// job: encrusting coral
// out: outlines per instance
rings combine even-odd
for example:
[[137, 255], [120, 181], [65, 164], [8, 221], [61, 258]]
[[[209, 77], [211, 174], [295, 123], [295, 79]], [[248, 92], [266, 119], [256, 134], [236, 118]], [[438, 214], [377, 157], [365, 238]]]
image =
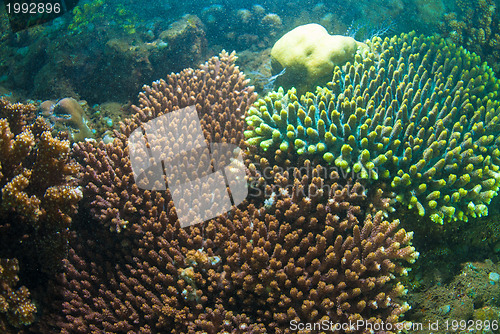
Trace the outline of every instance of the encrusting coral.
[[[75, 151], [86, 165], [82, 175], [85, 198], [92, 198], [91, 203], [84, 203], [100, 224], [95, 232], [102, 234], [101, 239], [108, 240], [110, 233], [121, 238], [121, 243], [106, 243], [105, 250], [100, 243], [93, 242], [96, 236], [74, 243], [68, 259], [67, 271], [61, 283], [64, 287], [62, 300], [67, 317], [58, 325], [68, 332], [78, 331], [83, 333], [103, 327], [109, 332], [127, 330], [140, 329], [144, 332], [168, 330], [172, 333], [186, 332], [189, 322], [193, 322], [200, 313], [192, 290], [200, 271], [205, 272], [218, 263], [214, 257], [197, 251], [201, 248], [198, 230], [186, 233], [178, 224], [169, 192], [153, 191], [140, 189], [134, 179], [129, 155], [128, 136], [142, 124], [162, 115], [194, 104], [207, 142], [225, 142], [240, 146], [243, 142], [244, 113], [254, 100], [253, 89], [234, 63], [236, 56], [224, 52], [196, 69], [188, 69], [147, 86], [139, 96], [139, 107], [135, 107], [136, 114], [122, 124], [113, 143], [108, 144], [88, 142], [76, 144]], [[220, 305], [199, 316], [212, 322], [232, 326], [239, 323], [250, 324], [249, 320], [243, 315], [233, 315]], [[97, 288], [94, 284], [103, 280], [101, 266], [107, 267], [106, 272], [114, 277], [104, 278], [103, 287]], [[187, 246], [194, 251], [190, 252], [178, 249], [178, 245]], [[83, 284], [85, 295], [79, 295], [82, 291], [72, 284]], [[95, 322], [83, 314], [93, 314]], [[93, 258], [92, 265], [84, 259]], [[250, 329], [258, 326], [249, 325]]]
[[257, 101], [249, 111], [246, 121], [252, 127], [244, 133], [252, 153], [288, 166], [299, 160], [310, 159], [353, 173], [370, 184], [388, 181], [397, 200], [440, 223], [452, 220], [487, 215], [487, 206], [498, 191], [500, 179], [499, 168], [499, 84], [493, 72], [478, 56], [437, 37], [418, 37], [411, 33], [384, 39], [375, 38], [368, 42], [371, 52], [364, 58], [357, 56], [355, 61], [335, 70], [332, 81], [324, 87], [299, 97], [293, 88], [286, 93], [280, 89]]
[[405, 288], [394, 280], [397, 276], [406, 274], [403, 262], [414, 262], [418, 254], [411, 245], [412, 234], [398, 227], [398, 221], [385, 222], [382, 211], [369, 207], [363, 188], [358, 184], [338, 188], [334, 180], [338, 178], [335, 172], [326, 176], [321, 166], [313, 167], [305, 162], [308, 173], [293, 169], [293, 175], [276, 173], [269, 189], [278, 194], [272, 204], [244, 204], [230, 212], [208, 222], [185, 229], [180, 228], [170, 200], [158, 193], [145, 199], [145, 206], [150, 208], [140, 221], [130, 222], [130, 226], [119, 234], [121, 242], [95, 242], [94, 239], [107, 240], [113, 235], [102, 225], [91, 231], [80, 231], [79, 238], [72, 241], [65, 274], [61, 277], [57, 291], [64, 311], [54, 324], [63, 333], [85, 333], [90, 331], [159, 333], [167, 330], [171, 333], [237, 331], [243, 333], [287, 333], [291, 321], [300, 322], [330, 321], [337, 323], [362, 321], [363, 325], [353, 329], [352, 333], [364, 333], [370, 324], [390, 323], [393, 327], [403, 320], [399, 317], [410, 307], [397, 298], [405, 293]]
[[[52, 306], [63, 311], [48, 312], [46, 323], [60, 333], [121, 332], [162, 333], [230, 332], [251, 333], [288, 333], [289, 321], [334, 321], [363, 320], [367, 323], [398, 323], [408, 306], [397, 299], [404, 293], [404, 287], [394, 279], [406, 273], [404, 262], [412, 262], [419, 256], [411, 245], [412, 234], [398, 228], [398, 221], [385, 222], [383, 210], [389, 211], [388, 203], [376, 190], [374, 199], [368, 199], [362, 186], [353, 182], [346, 187], [337, 183], [338, 174], [306, 161], [301, 167], [285, 171], [261, 158], [259, 168], [248, 160], [246, 173], [255, 186], [253, 196], [233, 210], [202, 224], [181, 228], [175, 212], [170, 191], [142, 190], [134, 182], [128, 153], [127, 136], [142, 124], [159, 116], [195, 104], [207, 142], [225, 142], [243, 146], [244, 114], [253, 99], [252, 89], [234, 64], [234, 56], [223, 53], [195, 70], [189, 69], [145, 88], [133, 118], [124, 122], [113, 144], [78, 143], [76, 151], [86, 166], [81, 180], [87, 185], [83, 193], [96, 199], [85, 203], [99, 222], [82, 226], [70, 241], [70, 250], [64, 272], [57, 281], [55, 293], [60, 300]], [[269, 178], [259, 171], [271, 167]], [[267, 201], [260, 190], [272, 195]], [[364, 327], [352, 331], [363, 333]]]
[[30, 324], [34, 321], [37, 308], [31, 301], [29, 298], [30, 294], [27, 288], [23, 286], [15, 290], [15, 287], [19, 280], [18, 274], [19, 268], [17, 259], [0, 259], [0, 328], [1, 328], [5, 318], [13, 327], [19, 327]]

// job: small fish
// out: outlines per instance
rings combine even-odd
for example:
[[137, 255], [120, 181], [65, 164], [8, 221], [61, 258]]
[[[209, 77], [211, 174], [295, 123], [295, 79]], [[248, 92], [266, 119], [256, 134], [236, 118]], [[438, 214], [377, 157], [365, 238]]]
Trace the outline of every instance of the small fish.
[[[275, 75], [269, 77], [266, 75], [260, 72], [254, 71], [250, 72], [249, 74], [253, 75], [255, 81], [258, 85], [262, 86], [264, 94], [272, 90], [276, 79], [286, 73], [286, 68], [284, 68], [281, 72]], [[269, 64], [269, 68], [270, 70], [270, 66]]]
[[277, 78], [285, 74], [286, 72], [286, 66], [282, 71], [277, 74], [272, 76], [267, 79], [267, 83], [264, 86], [264, 91], [269, 91], [273, 89], [274, 85], [275, 82]]

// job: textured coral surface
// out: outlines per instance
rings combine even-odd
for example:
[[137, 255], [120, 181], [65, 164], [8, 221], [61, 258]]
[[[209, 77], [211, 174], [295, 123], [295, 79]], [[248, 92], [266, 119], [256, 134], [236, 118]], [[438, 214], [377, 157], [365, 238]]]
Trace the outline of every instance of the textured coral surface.
[[[83, 112], [74, 99], [62, 99], [51, 119], [82, 130], [78, 139], [66, 128], [50, 128], [36, 114], [35, 104], [11, 103], [0, 97], [0, 333], [12, 333], [316, 333], [320, 330], [293, 330], [290, 324], [363, 322], [339, 333], [394, 333], [387, 325], [468, 320], [477, 327], [500, 318], [500, 266], [484, 259], [500, 260], [499, 196], [500, 177], [499, 100], [500, 47], [499, 0], [426, 0], [264, 1], [260, 3], [232, 1], [152, 1], [88, 0], [55, 21], [11, 34], [5, 12], [0, 9], [0, 94], [13, 100], [72, 97], [79, 100], [102, 141], [84, 140], [93, 136], [82, 117], [71, 119], [62, 109]], [[293, 89], [279, 89], [258, 100], [247, 78], [235, 64], [235, 54], [224, 52], [198, 67], [170, 73], [198, 63], [207, 54], [223, 48], [247, 52], [238, 64], [262, 80], [261, 87], [266, 93], [285, 76], [270, 74], [269, 49], [288, 29], [314, 22], [322, 24], [331, 34], [345, 34], [367, 42], [372, 50], [326, 71], [323, 86], [302, 95], [304, 81], [287, 64], [285, 73], [298, 81]], [[226, 143], [239, 148], [244, 161], [231, 167], [246, 175], [248, 198], [218, 217], [183, 229], [181, 207], [196, 211], [206, 203], [221, 204], [228, 193], [234, 201], [234, 179], [215, 191], [208, 183], [183, 194], [175, 181], [144, 167], [139, 178], [133, 162], [169, 165], [169, 159], [155, 160], [167, 148], [179, 151], [193, 142], [180, 137], [151, 132], [152, 127], [172, 127], [163, 116], [192, 109], [202, 121], [195, 126], [182, 118], [180, 127], [194, 137], [200, 124], [207, 152], [185, 157], [171, 172], [189, 178], [210, 176], [230, 159], [219, 151], [212, 143]], [[414, 29], [428, 36], [440, 28], [443, 38], [403, 34], [388, 38], [371, 37]], [[129, 136], [138, 131], [144, 133], [149, 145], [134, 145]], [[180, 193], [184, 199], [208, 192], [209, 196], [179, 204], [172, 199]], [[143, 83], [161, 78], [148, 86], [135, 98]], [[370, 331], [369, 325], [383, 324], [385, 329]], [[441, 329], [421, 333], [449, 333]]]
[[[127, 136], [136, 128], [157, 117], [194, 104], [207, 142], [225, 142], [243, 146], [244, 115], [253, 100], [252, 90], [234, 63], [234, 56], [223, 53], [196, 70], [187, 69], [145, 88], [133, 118], [124, 122], [113, 144], [81, 143], [74, 147], [86, 166], [82, 176], [85, 197], [84, 206], [89, 208], [94, 220], [74, 228], [78, 231], [70, 241], [70, 249], [64, 272], [53, 285], [56, 299], [37, 326], [41, 331], [69, 333], [109, 332], [174, 333], [210, 333], [225, 332], [258, 333], [288, 333], [290, 321], [311, 321], [330, 320], [334, 322], [356, 321], [398, 323], [408, 306], [399, 299], [406, 292], [396, 277], [406, 274], [405, 263], [413, 263], [419, 255], [411, 245], [412, 235], [399, 227], [399, 221], [384, 218], [390, 208], [380, 191], [367, 191], [360, 183], [338, 184], [338, 173], [305, 161], [299, 167], [286, 170], [263, 159], [254, 162], [246, 160], [248, 180], [254, 185], [248, 200], [219, 217], [184, 229], [180, 227], [169, 190], [143, 190], [134, 180], [128, 152]], [[363, 326], [353, 332], [367, 332]]]
[[29, 293], [27, 288], [23, 286], [17, 291], [13, 290], [18, 280], [17, 272], [25, 280], [35, 277], [33, 285], [43, 284], [45, 274], [52, 274], [62, 266], [62, 259], [65, 255], [68, 231], [77, 208], [78, 201], [82, 198], [82, 192], [76, 185], [75, 176], [80, 166], [70, 157], [70, 146], [69, 141], [52, 136], [44, 121], [40, 119], [33, 120], [35, 106], [30, 104], [12, 104], [0, 98], [0, 257], [13, 258], [3, 263], [3, 275], [10, 277], [9, 283], [3, 283], [0, 290], [4, 305], [2, 309], [11, 325], [18, 327], [22, 324], [30, 324], [35, 318], [36, 308], [29, 300]]
[[355, 174], [371, 183], [389, 182], [397, 200], [440, 223], [452, 220], [487, 215], [487, 206], [497, 193], [500, 180], [499, 168], [498, 131], [500, 107], [498, 96], [499, 84], [492, 71], [479, 57], [438, 37], [426, 37], [403, 34], [389, 39], [374, 38], [369, 44], [372, 51], [366, 58], [357, 57], [356, 61], [334, 71], [333, 79], [327, 86], [297, 97], [295, 90], [272, 92], [254, 104], [245, 120], [253, 128], [245, 132], [248, 144], [254, 147], [253, 153], [287, 165], [305, 158], [321, 161]]
[[[139, 220], [149, 208], [145, 207], [146, 200], [145, 196], [156, 196], [155, 192], [151, 195], [139, 188], [134, 179], [129, 155], [128, 136], [143, 123], [169, 112], [194, 105], [198, 114], [207, 144], [224, 142], [239, 146], [243, 143], [244, 113], [248, 106], [254, 101], [253, 88], [248, 86], [244, 76], [234, 64], [235, 55], [223, 52], [219, 58], [215, 57], [197, 69], [187, 69], [179, 73], [168, 76], [166, 80], [160, 80], [144, 87], [145, 91], [139, 94], [139, 107], [134, 107], [136, 114], [121, 125], [121, 131], [116, 133], [116, 138], [112, 143], [106, 144], [93, 142], [79, 143], [75, 152], [81, 156], [86, 166], [82, 178], [86, 193], [91, 201], [90, 205], [93, 215], [109, 228], [116, 231], [120, 231], [127, 226], [129, 222]], [[174, 140], [168, 144], [178, 143], [178, 138], [167, 138], [164, 140]]]
[[[7, 118], [0, 118], [0, 172], [0, 183], [2, 195], [0, 204], [2, 208], [1, 212], [3, 216], [14, 214], [20, 219], [38, 228], [43, 223], [66, 228], [71, 222], [71, 216], [76, 208], [76, 204], [81, 198], [81, 191], [74, 186], [73, 177], [78, 170], [78, 166], [70, 157], [70, 142], [53, 136], [44, 123], [39, 119], [28, 124], [27, 119], [35, 109], [34, 105], [11, 105], [7, 103], [1, 107], [0, 117], [7, 114]], [[18, 115], [25, 114], [25, 116], [15, 116], [14, 110], [22, 109], [20, 106], [24, 107], [23, 112], [17, 112]]]
[[[180, 229], [170, 203], [166, 203], [163, 197], [148, 198], [146, 204], [150, 208], [149, 215], [119, 234], [121, 242], [111, 242], [116, 235], [101, 227], [94, 231], [83, 232], [79, 240], [73, 240], [66, 271], [59, 281], [59, 291], [64, 317], [52, 321], [66, 333], [84, 333], [103, 330], [114, 333], [133, 330], [148, 333], [160, 333], [168, 330], [172, 333], [236, 331], [248, 333], [288, 333], [290, 321], [304, 322], [325, 321], [342, 322], [361, 320], [372, 323], [397, 323], [409, 306], [397, 300], [405, 291], [403, 286], [393, 280], [396, 276], [405, 274], [404, 262], [413, 262], [419, 254], [410, 246], [412, 234], [398, 227], [399, 221], [386, 222], [381, 211], [366, 215], [368, 201], [360, 184], [338, 189], [334, 181], [336, 175], [322, 179], [323, 169], [319, 166], [312, 169], [309, 177], [295, 168], [292, 178], [287, 172], [276, 174], [272, 189], [280, 194], [271, 206], [246, 204], [212, 221], [186, 229]], [[364, 333], [366, 328], [361, 327], [353, 332]], [[95, 240], [111, 240], [103, 244]]]
[[19, 327], [30, 324], [35, 320], [35, 316], [37, 309], [30, 299], [30, 294], [28, 290], [24, 285], [16, 289], [19, 278], [17, 274], [19, 270], [19, 265], [17, 259], [0, 259], [0, 329], [5, 330], [5, 320], [7, 320], [9, 324], [15, 327]]

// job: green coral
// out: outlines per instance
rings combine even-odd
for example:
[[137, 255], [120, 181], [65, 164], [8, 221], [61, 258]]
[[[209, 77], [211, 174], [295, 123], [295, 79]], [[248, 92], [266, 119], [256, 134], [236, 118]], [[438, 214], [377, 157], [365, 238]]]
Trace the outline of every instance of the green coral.
[[347, 63], [344, 69], [336, 68], [331, 82], [325, 87], [298, 97], [293, 88], [286, 93], [280, 89], [257, 101], [245, 117], [250, 129], [244, 132], [251, 151], [282, 163], [288, 164], [297, 159], [310, 159], [355, 173], [369, 183], [388, 182], [396, 195], [396, 199], [411, 208], [417, 208], [419, 215], [429, 215], [432, 220], [439, 223], [487, 215], [487, 206], [498, 191], [500, 182], [499, 117], [500, 110], [498, 97], [499, 83], [492, 71], [478, 56], [438, 37], [417, 37], [412, 33], [383, 39], [376, 37], [369, 42], [371, 52], [364, 58], [357, 56], [353, 64]]
[[126, 8], [123, 4], [119, 4], [116, 6], [107, 6], [103, 0], [95, 0], [78, 6], [73, 9], [73, 18], [71, 23], [69, 24], [68, 29], [71, 34], [77, 35], [88, 29], [92, 26], [108, 26], [107, 21], [111, 21], [115, 27], [129, 35], [136, 34], [136, 25], [139, 21], [132, 11]]
[[77, 6], [73, 10], [73, 18], [71, 22], [68, 27], [69, 32], [73, 34], [78, 34], [87, 29], [88, 25], [97, 21], [103, 20], [104, 18], [103, 8], [104, 4], [104, 0], [94, 0], [92, 2]]

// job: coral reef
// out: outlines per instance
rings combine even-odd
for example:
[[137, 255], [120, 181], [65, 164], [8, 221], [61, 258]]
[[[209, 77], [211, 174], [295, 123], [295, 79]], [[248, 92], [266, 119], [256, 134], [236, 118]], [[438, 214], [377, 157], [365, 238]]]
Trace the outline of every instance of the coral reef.
[[496, 73], [500, 74], [500, 36], [500, 16], [498, 3], [493, 0], [476, 0], [468, 2], [456, 0], [456, 11], [445, 14], [444, 19], [440, 26], [444, 36], [448, 37], [455, 43], [480, 56], [483, 61], [487, 61]]
[[297, 159], [315, 159], [357, 175], [371, 183], [389, 182], [397, 200], [440, 223], [447, 221], [487, 215], [487, 206], [499, 189], [499, 117], [498, 82], [491, 68], [481, 62], [479, 57], [438, 37], [417, 37], [412, 34], [404, 34], [388, 39], [375, 38], [368, 43], [372, 51], [364, 59], [358, 56], [353, 64], [347, 63], [344, 69], [336, 68], [331, 82], [325, 87], [298, 97], [294, 88], [285, 93], [282, 89], [270, 93], [251, 108], [246, 119], [251, 128], [244, 133], [253, 154], [288, 165]]
[[[300, 25], [316, 22], [322, 24], [330, 33], [345, 34], [351, 25], [358, 33], [356, 37], [360, 41], [372, 36], [378, 29], [393, 27], [396, 32], [419, 28], [423, 32], [436, 31], [436, 18], [443, 12], [441, 1], [409, 1], [403, 5], [400, 0], [388, 1], [353, 1], [335, 2], [313, 1], [306, 4], [302, 1], [268, 1], [258, 4], [217, 1], [208, 3], [195, 1], [149, 3], [146, 7], [136, 0], [123, 3], [116, 1], [88, 0], [75, 7], [72, 12], [52, 22], [15, 34], [5, 25], [6, 15], [2, 16], [6, 34], [0, 36], [0, 82], [9, 89], [22, 92], [24, 97], [43, 100], [70, 97], [87, 100], [91, 105], [108, 101], [126, 102], [140, 90], [141, 84], [197, 64], [207, 58], [209, 50], [246, 50], [259, 51], [271, 47], [282, 34]], [[182, 42], [177, 44], [160, 38], [161, 33], [171, 28], [181, 28]], [[184, 19], [186, 13], [199, 13], [197, 19]]]
[[325, 28], [317, 24], [308, 24], [297, 27], [283, 35], [274, 45], [271, 51], [271, 62], [273, 74], [277, 74], [284, 70], [286, 71], [276, 79], [276, 85], [288, 89], [294, 86], [301, 94], [313, 89], [318, 85], [325, 85], [331, 78], [335, 67], [344, 65], [347, 61], [353, 61], [356, 54], [361, 54], [368, 51], [368, 47], [365, 43], [357, 42], [353, 37], [338, 35], [330, 35]]
[[0, 97], [0, 118], [4, 119], [9, 123], [10, 129], [16, 135], [22, 132], [25, 126], [32, 122], [35, 116], [36, 106], [32, 104], [12, 103], [4, 97]]
[[261, 49], [272, 46], [276, 38], [283, 30], [283, 25], [282, 18], [277, 14], [270, 11], [257, 3], [248, 8], [239, 8], [229, 3], [223, 4], [216, 3], [206, 7], [201, 10], [200, 17], [206, 27], [207, 38], [212, 45], [238, 50], [253, 49]]
[[[189, 66], [194, 66], [205, 59], [208, 52], [203, 23], [192, 16], [164, 19], [147, 17], [149, 21], [146, 28], [146, 18], [139, 17], [131, 23], [132, 17], [130, 8], [122, 4], [111, 4], [98, 0], [75, 7], [75, 21], [61, 27], [51, 26], [44, 31], [20, 33], [3, 41], [0, 57], [1, 82], [9, 89], [23, 92], [24, 96], [44, 100], [58, 100], [65, 97], [71, 97], [77, 100], [84, 99], [92, 105], [108, 101], [126, 102], [139, 91], [144, 82], [149, 82]], [[106, 75], [96, 75], [96, 73], [106, 73]], [[133, 28], [136, 32], [131, 34]]]
[[[370, 331], [369, 324], [423, 324], [467, 319], [481, 325], [500, 319], [500, 266], [489, 261], [467, 263], [454, 279], [458, 265], [466, 260], [500, 259], [500, 228], [496, 197], [500, 183], [499, 84], [492, 72], [500, 73], [500, 26], [497, 0], [427, 0], [265, 1], [260, 3], [220, 1], [154, 1], [84, 0], [70, 14], [23, 32], [10, 33], [4, 8], [0, 8], [0, 94], [13, 94], [0, 101], [0, 333], [292, 333], [291, 323], [344, 323], [360, 321], [364, 323], [344, 332], [393, 334], [397, 330]], [[130, 134], [144, 130], [157, 119], [187, 107], [197, 109], [206, 143], [229, 143], [243, 149], [249, 192], [247, 199], [223, 215], [183, 229], [171, 182], [166, 190], [146, 190], [147, 180], [134, 177]], [[272, 74], [267, 68], [272, 46], [285, 31], [316, 21], [330, 33], [345, 34], [360, 40], [392, 30], [434, 33], [444, 12], [449, 11], [440, 27], [447, 40], [406, 34], [389, 39], [371, 38], [366, 56], [355, 56], [351, 37], [347, 58], [312, 71], [328, 75], [321, 88], [311, 87], [321, 82], [299, 76], [285, 60]], [[221, 48], [248, 52], [245, 69], [261, 71], [260, 90], [268, 92], [276, 79], [281, 88], [255, 103], [254, 89], [235, 63], [235, 54], [223, 53], [197, 68], [189, 68]], [[28, 98], [50, 100], [40, 106], [55, 125], [52, 129], [37, 116], [34, 104], [13, 103]], [[156, 153], [163, 147], [184, 148], [186, 142], [173, 135], [147, 149]], [[143, 83], [163, 78], [143, 88], [134, 107], [132, 99]], [[222, 202], [221, 192], [213, 191], [207, 201]], [[285, 47], [287, 56], [295, 55], [296, 47]], [[425, 253], [414, 267], [418, 254], [414, 247]], [[151, 156], [139, 155], [140, 160], [152, 162]], [[89, 129], [83, 110], [96, 131]], [[283, 82], [290, 75], [298, 82]], [[440, 329], [420, 332], [446, 333]], [[188, 173], [182, 164], [178, 173]], [[209, 154], [218, 156], [212, 145]]]
[[[282, 34], [300, 25], [315, 22], [322, 23], [331, 33], [344, 34], [351, 24], [361, 27], [358, 40], [371, 36], [370, 30], [395, 17], [411, 20], [413, 25], [421, 21], [405, 13], [407, 8], [400, 8], [398, 0], [389, 6], [386, 1], [362, 1], [337, 3], [313, 2], [306, 5], [302, 1], [270, 2], [258, 4], [217, 2], [209, 4], [195, 1], [151, 3], [144, 7], [138, 1], [130, 1], [125, 4], [114, 1], [91, 0], [81, 3], [73, 9], [73, 15], [67, 15], [50, 23], [16, 34], [11, 33], [5, 28], [6, 34], [0, 37], [0, 82], [9, 89], [22, 93], [24, 97], [43, 100], [70, 97], [87, 100], [91, 105], [108, 101], [127, 102], [140, 88], [142, 84], [195, 65], [204, 60], [211, 50], [246, 50], [259, 51], [271, 47]], [[159, 38], [167, 30], [174, 30], [174, 40]], [[380, 13], [380, 15], [367, 15], [360, 23], [362, 13]], [[398, 31], [407, 30], [407, 25], [399, 24]], [[199, 13], [197, 17], [185, 13]]]
[[115, 133], [116, 140], [109, 144], [90, 142], [77, 144], [76, 153], [80, 155], [85, 165], [85, 170], [82, 176], [82, 183], [85, 187], [85, 198], [92, 198], [91, 209], [93, 215], [109, 228], [116, 231], [120, 231], [127, 226], [130, 221], [135, 221], [141, 217], [147, 209], [144, 199], [152, 196], [148, 191], [140, 190], [134, 182], [129, 156], [128, 137], [132, 131], [142, 124], [167, 112], [194, 105], [199, 115], [207, 144], [225, 142], [239, 146], [243, 144], [244, 114], [247, 107], [254, 101], [253, 88], [248, 86], [244, 76], [234, 64], [235, 55], [222, 52], [219, 58], [215, 57], [197, 69], [187, 69], [177, 74], [170, 75], [165, 79], [144, 87], [145, 91], [139, 95], [139, 107], [132, 107], [137, 113], [121, 125], [121, 133]]
[[[468, 330], [475, 333], [498, 333], [500, 309], [498, 303], [500, 296], [500, 286], [498, 281], [500, 269], [499, 265], [493, 263], [490, 259], [483, 262], [468, 262], [463, 264], [461, 269], [450, 282], [442, 285], [435, 285], [424, 291], [413, 293], [412, 309], [408, 314], [408, 320], [424, 325], [418, 332], [428, 334], [433, 333], [442, 334], [447, 333], [451, 330], [458, 332]], [[429, 328], [430, 323], [435, 324], [439, 323], [439, 327]], [[468, 328], [466, 324], [475, 324]], [[461, 321], [466, 319], [470, 321]]]
[[[285, 332], [291, 321], [310, 323], [326, 320], [335, 323], [346, 323], [361, 320], [365, 323], [396, 323], [409, 306], [398, 304], [398, 299], [404, 292], [404, 287], [391, 281], [394, 275], [406, 274], [406, 270], [401, 265], [403, 261], [414, 262], [419, 254], [409, 245], [413, 235], [398, 228], [399, 221], [388, 222], [383, 219], [383, 212], [367, 205], [377, 203], [367, 199], [364, 188], [357, 182], [343, 187], [335, 181], [341, 178], [335, 171], [330, 173], [321, 166], [312, 167], [307, 159], [303, 166], [282, 170], [277, 166], [273, 166], [274, 182], [266, 187], [266, 192], [272, 195], [259, 210], [251, 205], [244, 211], [237, 210], [232, 218], [233, 225], [229, 239], [224, 245], [223, 266], [223, 282], [229, 303], [266, 325], [267, 329], [278, 333]], [[382, 201], [379, 205], [388, 210], [388, 202]], [[366, 328], [356, 328], [353, 332], [363, 332]], [[365, 214], [371, 209], [374, 215]]]
[[[27, 258], [38, 264], [33, 265], [43, 271], [53, 269], [65, 254], [59, 253], [54, 257], [45, 252], [51, 252], [57, 245], [44, 247], [38, 242], [51, 237], [56, 245], [59, 241], [70, 225], [77, 208], [78, 201], [82, 198], [82, 192], [76, 185], [75, 177], [80, 167], [70, 156], [70, 141], [53, 137], [44, 121], [40, 117], [29, 124], [26, 120], [33, 117], [34, 105], [10, 104], [1, 99], [0, 116], [17, 109], [17, 115], [32, 115], [24, 117], [12, 116], [12, 126], [6, 118], [0, 118], [0, 226], [2, 231], [0, 252], [14, 253], [21, 263]], [[22, 254], [16, 254], [20, 246], [23, 250]]]
[[389, 202], [376, 190], [370, 199], [360, 184], [352, 183], [347, 186], [338, 184], [339, 175], [320, 166], [313, 167], [308, 160], [300, 167], [285, 171], [263, 159], [257, 165], [248, 161], [247, 175], [254, 189], [249, 201], [210, 221], [182, 229], [176, 216], [170, 191], [142, 190], [132, 177], [127, 138], [130, 133], [152, 119], [194, 104], [200, 117], [206, 141], [243, 145], [244, 114], [254, 98], [252, 89], [234, 64], [234, 54], [221, 53], [197, 69], [188, 69], [147, 86], [139, 96], [140, 104], [132, 118], [124, 121], [112, 145], [99, 143], [77, 143], [76, 151], [86, 166], [82, 176], [85, 198], [95, 199], [86, 203], [97, 222], [80, 227], [72, 240], [65, 273], [58, 279], [55, 293], [60, 300], [53, 304], [54, 312], [44, 322], [67, 333], [139, 331], [145, 333], [169, 332], [174, 333], [198, 332], [286, 333], [290, 321], [324, 321], [342, 322], [360, 319], [370, 323], [398, 323], [408, 306], [398, 298], [406, 291], [394, 278], [407, 273], [403, 263], [415, 261], [418, 254], [411, 245], [412, 234], [398, 227], [399, 221], [386, 222], [383, 210], [390, 211]]
[[[289, 172], [275, 173], [274, 182], [269, 189], [279, 194], [273, 204], [255, 206], [247, 203], [216, 219], [185, 229], [180, 229], [168, 195], [153, 192], [144, 198], [147, 211], [120, 234], [120, 242], [97, 242], [93, 240], [113, 240], [113, 235], [102, 225], [90, 231], [81, 230], [80, 240], [73, 240], [64, 275], [60, 278], [58, 291], [63, 309], [61, 317], [52, 320], [61, 333], [85, 333], [91, 331], [104, 331], [112, 333], [135, 331], [154, 333], [167, 330], [171, 333], [236, 331], [243, 333], [287, 333], [291, 321], [301, 322], [330, 321], [337, 323], [361, 320], [368, 324], [384, 323], [397, 324], [408, 306], [397, 298], [405, 293], [404, 287], [395, 281], [395, 277], [405, 274], [404, 261], [413, 262], [419, 254], [409, 245], [413, 235], [398, 227], [399, 221], [385, 222], [382, 211], [371, 208], [361, 186], [337, 187], [335, 172], [330, 176], [319, 166], [313, 168], [306, 162], [304, 166], [311, 176], [297, 168]], [[364, 333], [366, 328], [361, 326], [352, 333]], [[364, 214], [373, 209], [374, 215]]]
[[0, 328], [5, 328], [5, 324], [6, 320], [11, 325], [18, 328], [30, 324], [34, 321], [37, 310], [36, 306], [29, 300], [30, 294], [28, 290], [24, 285], [17, 289], [15, 287], [19, 280], [18, 274], [19, 268], [17, 259], [0, 259]]

